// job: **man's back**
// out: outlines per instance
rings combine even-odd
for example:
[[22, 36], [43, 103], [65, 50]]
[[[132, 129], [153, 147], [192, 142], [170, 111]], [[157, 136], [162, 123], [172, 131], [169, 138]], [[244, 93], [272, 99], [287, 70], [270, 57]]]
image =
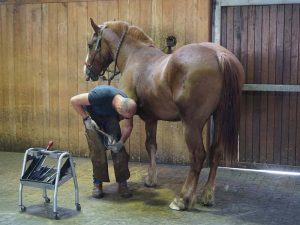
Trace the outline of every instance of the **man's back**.
[[118, 116], [118, 115], [117, 111], [113, 108], [112, 103], [113, 99], [116, 95], [120, 95], [124, 97], [128, 97], [125, 93], [118, 89], [114, 87], [106, 85], [100, 85], [102, 86], [97, 86], [89, 92], [88, 97], [89, 103], [90, 101], [90, 106], [87, 106], [88, 111], [91, 111], [94, 116], [106, 117], [107, 116]]

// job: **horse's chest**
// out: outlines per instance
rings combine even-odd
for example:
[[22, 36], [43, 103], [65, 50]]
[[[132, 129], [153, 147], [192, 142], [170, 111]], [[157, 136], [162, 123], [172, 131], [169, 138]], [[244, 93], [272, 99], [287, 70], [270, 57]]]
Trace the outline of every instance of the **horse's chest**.
[[144, 93], [139, 95], [138, 96], [138, 113], [142, 119], [150, 118], [155, 117], [155, 112], [151, 110], [154, 108], [150, 106], [154, 104], [154, 99], [150, 100], [152, 99]]

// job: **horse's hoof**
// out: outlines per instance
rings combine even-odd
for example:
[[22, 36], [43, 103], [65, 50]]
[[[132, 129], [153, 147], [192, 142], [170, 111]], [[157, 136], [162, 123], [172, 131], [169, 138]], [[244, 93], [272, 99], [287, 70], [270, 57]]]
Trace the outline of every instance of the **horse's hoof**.
[[157, 186], [157, 184], [149, 179], [148, 175], [145, 179], [145, 181], [144, 186], [149, 188], [153, 188]]
[[154, 188], [158, 185], [154, 184], [149, 184], [145, 182], [144, 185], [145, 187], [150, 188]]
[[214, 205], [214, 201], [202, 201], [201, 199], [201, 204], [204, 206], [208, 207], [212, 207]]
[[182, 211], [187, 209], [187, 208], [184, 203], [184, 200], [181, 198], [175, 198], [171, 203], [169, 206], [169, 208], [171, 208], [173, 210]]
[[205, 206], [209, 207], [214, 205], [214, 190], [212, 188], [206, 187], [205, 187], [201, 195], [200, 199], [200, 203]]

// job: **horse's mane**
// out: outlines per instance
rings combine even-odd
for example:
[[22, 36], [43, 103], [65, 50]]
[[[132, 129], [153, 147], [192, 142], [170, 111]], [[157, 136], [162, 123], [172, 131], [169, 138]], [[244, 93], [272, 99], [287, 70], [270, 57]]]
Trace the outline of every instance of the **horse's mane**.
[[154, 43], [152, 39], [139, 28], [124, 21], [110, 21], [105, 23], [106, 26], [118, 34], [116, 35], [120, 36], [120, 38], [124, 31], [128, 29], [128, 31], [127, 36], [131, 37], [133, 40], [140, 41], [146, 44], [150, 45], [154, 45]]

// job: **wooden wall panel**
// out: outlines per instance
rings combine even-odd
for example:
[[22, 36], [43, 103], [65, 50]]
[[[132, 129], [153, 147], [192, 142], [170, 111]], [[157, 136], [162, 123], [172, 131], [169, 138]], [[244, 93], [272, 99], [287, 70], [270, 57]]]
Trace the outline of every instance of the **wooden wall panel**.
[[[68, 81], [68, 87], [67, 85], [68, 92], [67, 96], [69, 100], [70, 98], [78, 93], [77, 88], [78, 83], [77, 76], [77, 48], [78, 50], [77, 41], [77, 20], [78, 22], [77, 13], [77, 7], [78, 9], [77, 3], [73, 2], [68, 4], [68, 50], [67, 54], [68, 58], [68, 69], [67, 67], [68, 75], [67, 73]], [[78, 147], [79, 123], [78, 119], [78, 115], [69, 103], [68, 114], [68, 132], [69, 136], [68, 137], [69, 147], [73, 152], [77, 153], [79, 152]]]
[[59, 100], [60, 96], [56, 93], [59, 93], [59, 81], [58, 58], [58, 24], [57, 17], [58, 8], [57, 10], [58, 4], [56, 3], [52, 3], [48, 5], [48, 35], [48, 71], [49, 93], [49, 123], [48, 127], [49, 131], [49, 136], [55, 143], [59, 143], [59, 132], [57, 132], [59, 129]]
[[[274, 153], [275, 121], [275, 93], [269, 93], [268, 96], [268, 122], [267, 120], [268, 126], [267, 131], [268, 135], [267, 142], [267, 160], [266, 162], [272, 163], [274, 159]], [[276, 62], [275, 64], [276, 58], [276, 26], [270, 26], [269, 30], [270, 34], [269, 47], [269, 64], [268, 62], [269, 73], [268, 82], [271, 83], [275, 84], [276, 66]], [[270, 21], [276, 21], [277, 13], [277, 7], [276, 5], [272, 5], [271, 7], [270, 5]]]
[[[256, 83], [261, 83], [261, 66], [262, 68], [261, 62], [262, 58], [261, 53], [262, 41], [261, 43], [262, 37], [262, 6], [256, 6], [255, 9], [255, 17], [254, 24], [255, 22], [254, 44], [254, 67], [253, 82]], [[253, 94], [253, 140], [252, 152], [253, 154], [252, 158], [254, 162], [259, 162], [260, 158], [260, 150], [259, 146], [261, 135], [256, 135], [260, 133], [260, 123], [261, 107], [260, 109], [261, 103], [261, 93], [257, 92]]]
[[[57, 12], [58, 19], [57, 17], [58, 25], [58, 67], [59, 85], [59, 89], [58, 96], [68, 96], [68, 90], [66, 85], [68, 82], [68, 47], [68, 11], [67, 4], [63, 3], [59, 3], [57, 6], [58, 14]], [[66, 98], [59, 98], [59, 145], [61, 149], [69, 149], [68, 144], [68, 120], [65, 118], [68, 118], [69, 103], [69, 99], [65, 97]]]
[[26, 142], [31, 143], [33, 142], [33, 139], [31, 130], [32, 130], [34, 134], [34, 126], [30, 126], [30, 122], [33, 122], [33, 118], [32, 113], [34, 109], [32, 104], [28, 104], [29, 102], [33, 100], [33, 86], [31, 86], [31, 85], [33, 78], [32, 76], [33, 72], [33, 66], [34, 64], [32, 59], [33, 57], [32, 51], [33, 45], [32, 38], [33, 40], [33, 23], [31, 15], [33, 14], [33, 5], [29, 4], [25, 6], [25, 17], [21, 19], [25, 20], [25, 32], [26, 38], [23, 43], [25, 46], [25, 53], [23, 56], [25, 59], [25, 66], [24, 68], [25, 70], [22, 76], [24, 80], [22, 85], [24, 85], [23, 100], [24, 98], [24, 106], [25, 104], [27, 109], [25, 109], [23, 113], [22, 111], [22, 115], [23, 117], [26, 112], [26, 118], [22, 117], [22, 130], [23, 128], [25, 134]]
[[16, 95], [15, 88], [17, 79], [14, 72], [14, 40], [13, 36], [14, 28], [13, 22], [14, 8], [13, 6], [7, 6], [7, 15], [6, 20], [7, 18], [6, 29], [5, 31], [6, 35], [4, 41], [5, 41], [5, 45], [7, 48], [6, 50], [7, 64], [6, 66], [7, 70], [5, 74], [7, 76], [9, 73], [9, 89], [8, 93], [9, 97], [9, 104], [6, 113], [9, 114], [7, 122], [9, 126], [6, 126], [6, 130], [4, 131], [8, 132], [8, 143], [7, 147], [12, 150], [15, 150], [11, 147], [16, 143], [16, 108]]
[[48, 28], [49, 30], [48, 21], [49, 16], [48, 11], [48, 4], [42, 4], [42, 38], [41, 36], [42, 42], [42, 50], [41, 48], [42, 54], [41, 62], [42, 66], [41, 70], [42, 72], [41, 76], [42, 82], [42, 94], [43, 107], [42, 105], [43, 111], [42, 110], [43, 117], [43, 144], [45, 145], [49, 139], [52, 139], [50, 135], [48, 127], [49, 127], [49, 90], [48, 69]]
[[[269, 15], [270, 7], [263, 7], [262, 12], [262, 16], [261, 45], [261, 83], [267, 84], [268, 82], [268, 63], [269, 57], [268, 53], [269, 49], [269, 37], [270, 39], [269, 33], [270, 13]], [[260, 112], [260, 128], [259, 126], [260, 133], [259, 146], [260, 154], [259, 152], [260, 162], [266, 162], [267, 160], [267, 135], [268, 137], [267, 131], [268, 109], [268, 94], [266, 93], [261, 93]]]
[[[1, 6], [0, 7], [0, 49], [2, 49], [4, 50], [5, 43], [4, 42], [5, 38], [3, 30], [7, 29], [6, 28], [6, 7], [7, 6], [3, 5]], [[2, 124], [0, 127], [0, 133], [3, 134], [5, 133], [4, 124], [4, 117], [5, 111], [4, 107], [1, 107], [0, 112], [0, 123]], [[0, 67], [0, 71], [6, 71], [5, 65], [6, 61], [5, 53], [6, 52], [2, 51], [0, 53], [0, 63], [1, 61]], [[4, 102], [4, 92], [5, 88], [3, 84], [0, 90], [0, 105], [6, 105]], [[3, 135], [1, 135], [0, 138], [0, 144], [1, 146], [5, 146], [5, 141], [6, 137]]]
[[[11, 0], [0, 3], [0, 58], [1, 62], [0, 73], [0, 124], [0, 149], [4, 151], [25, 151], [28, 147], [41, 146], [46, 146], [49, 140], [54, 140], [55, 148], [68, 150], [77, 155], [88, 156], [88, 150], [81, 120], [69, 103], [70, 96], [87, 91], [99, 84], [106, 84], [102, 81], [93, 83], [84, 81], [83, 70], [83, 64], [87, 50], [86, 44], [93, 32], [90, 26], [90, 17], [100, 24], [108, 20], [124, 20], [140, 27], [153, 39], [159, 48], [165, 48], [165, 38], [170, 35], [176, 36], [177, 42], [175, 49], [192, 42], [210, 41], [210, 32], [211, 2], [207, 0], [178, 1], [172, 0], [74, 0], [34, 0], [18, 1]], [[180, 163], [188, 163], [190, 158], [184, 141], [183, 132], [181, 123], [159, 122], [157, 138], [158, 144], [158, 158], [159, 162]], [[137, 116], [134, 120], [134, 131], [126, 145], [131, 155], [131, 159], [137, 161], [148, 161], [148, 156], [144, 148], [145, 138], [144, 124]], [[119, 79], [117, 77], [112, 85], [118, 86]]]
[[[299, 5], [293, 5], [292, 12], [292, 23], [291, 42], [292, 46], [291, 47], [291, 69], [290, 73], [291, 73], [291, 78], [290, 82], [295, 85], [298, 84], [298, 77], [300, 76], [292, 76], [294, 74], [298, 74], [299, 62], [299, 38], [300, 32], [298, 28], [299, 28], [300, 24], [300, 17], [299, 12], [300, 14], [300, 9]], [[291, 93], [290, 96], [290, 104], [289, 123], [289, 127], [288, 134], [289, 138], [288, 155], [288, 164], [293, 165], [295, 165], [296, 161], [297, 161], [296, 157], [297, 137], [297, 126], [294, 125], [300, 122], [299, 121], [297, 117], [297, 93]]]
[[[292, 85], [299, 84], [299, 34], [300, 30], [299, 23], [299, 4], [292, 5], [239, 6], [222, 8], [221, 33], [221, 44], [234, 52], [243, 64], [246, 74], [246, 83], [251, 84], [281, 84]], [[241, 111], [242, 111], [240, 131], [239, 148], [239, 161], [253, 164], [257, 163], [289, 165], [293, 166], [300, 164], [299, 159], [299, 138], [300, 131], [299, 124], [299, 94], [295, 93], [273, 92], [243, 92]]]
[[[244, 66], [244, 70], [247, 71], [247, 64], [248, 56], [247, 49], [248, 51], [247, 45], [248, 39], [248, 35], [247, 30], [248, 32], [248, 22], [247, 24], [248, 18], [248, 9], [245, 5], [243, 8], [242, 6], [240, 11], [241, 15], [241, 31], [240, 35], [241, 39], [240, 54], [240, 60], [243, 66]], [[240, 125], [239, 146], [239, 160], [241, 161], [245, 161], [246, 159], [246, 120], [246, 101], [247, 97], [246, 95], [242, 95], [241, 102], [241, 112]]]
[[[281, 84], [283, 80], [282, 78], [283, 76], [283, 50], [284, 44], [283, 46], [284, 34], [284, 20], [281, 18], [284, 18], [284, 6], [280, 5], [278, 7], [277, 5], [276, 32], [276, 62], [275, 60], [276, 67], [275, 80], [276, 84]], [[281, 137], [282, 123], [281, 116], [282, 118], [282, 100], [283, 94], [281, 93], [276, 93], [275, 96], [276, 100], [275, 105], [275, 126], [274, 133], [275, 131], [274, 140], [274, 163], [275, 163], [279, 164], [280, 162], [281, 140], [282, 141]]]
[[[211, 1], [208, 1], [198, 0], [197, 9], [197, 13], [196, 18], [193, 18], [196, 20], [197, 30], [197, 35], [196, 42], [204, 42], [210, 40], [211, 40], [211, 16], [209, 16], [208, 11], [210, 8]], [[185, 15], [180, 12], [181, 13], [175, 15], [181, 15], [178, 17], [182, 17], [184, 18], [189, 15]], [[178, 4], [177, 2], [176, 6]], [[180, 2], [182, 1], [177, 1]]]
[[152, 38], [155, 42], [157, 47], [162, 48], [160, 49], [164, 48], [164, 39], [162, 27], [163, 5], [163, 0], [153, 0], [152, 3], [152, 15], [151, 19], [152, 21], [151, 32], [151, 36]]
[[[177, 44], [179, 46], [181, 46], [185, 44], [186, 42], [185, 34], [186, 32], [185, 19], [187, 15], [185, 10], [183, 10], [185, 7], [186, 1], [178, 1], [178, 3], [173, 6], [175, 8], [173, 9], [174, 15], [182, 15], [180, 16], [174, 16], [174, 33], [176, 34]], [[201, 30], [199, 30], [198, 33], [201, 33]]]
[[[291, 50], [292, 44], [291, 40], [292, 22], [292, 5], [286, 5], [284, 8], [284, 37], [283, 44], [284, 42], [283, 59], [283, 76], [282, 80], [283, 84], [290, 84], [291, 77]], [[290, 101], [290, 94], [288, 93], [284, 93], [283, 95], [282, 106], [282, 135], [281, 150], [280, 163], [282, 164], [286, 164], [288, 163], [289, 143], [289, 123]]]
[[32, 64], [33, 64], [32, 68], [32, 72], [31, 76], [33, 77], [33, 99], [32, 97], [33, 105], [33, 112], [32, 121], [33, 125], [32, 126], [33, 129], [31, 133], [34, 146], [43, 146], [43, 128], [41, 124], [43, 120], [42, 108], [43, 102], [42, 95], [43, 89], [41, 83], [42, 83], [41, 74], [41, 67], [42, 63], [40, 59], [42, 55], [42, 41], [41, 37], [42, 31], [42, 13], [40, 4], [34, 4], [31, 12], [32, 26]]
[[[255, 7], [251, 5], [248, 9], [248, 38], [247, 45], [248, 43], [247, 60], [246, 81], [246, 83], [253, 83], [254, 77], [254, 47], [255, 41], [254, 43], [255, 25], [254, 27], [255, 21]], [[252, 133], [253, 126], [252, 122], [253, 116], [253, 95], [246, 93], [247, 98], [246, 99], [246, 132], [246, 149], [245, 147], [246, 155], [246, 160], [248, 161], [252, 161], [253, 159], [253, 131]]]
[[[300, 131], [300, 124], [299, 120], [300, 116], [300, 93], [297, 93], [297, 112], [296, 116], [297, 120], [296, 127], [296, 131], [297, 137], [296, 137], [295, 160], [296, 165], [300, 166], [300, 137], [299, 139]], [[300, 67], [300, 46], [298, 43], [298, 59], [296, 59], [298, 62], [298, 67], [299, 69]], [[297, 84], [300, 85], [300, 81], [299, 76], [300, 78], [300, 71], [298, 68], [297, 74], [298, 74], [297, 78]], [[297, 39], [299, 44], [300, 42], [300, 35], [298, 35], [297, 37], [296, 35], [296, 41]], [[300, 12], [300, 9], [299, 10]]]
[[15, 150], [21, 150], [22, 146], [24, 147], [28, 147], [28, 135], [27, 130], [28, 126], [25, 122], [30, 109], [25, 106], [30, 106], [25, 100], [26, 93], [27, 87], [25, 86], [26, 70], [26, 41], [25, 43], [26, 37], [26, 20], [23, 18], [26, 18], [26, 5], [15, 5], [14, 8], [14, 29], [13, 33], [14, 41], [14, 72], [17, 79], [15, 88], [16, 94], [16, 134], [17, 142], [16, 140]]

